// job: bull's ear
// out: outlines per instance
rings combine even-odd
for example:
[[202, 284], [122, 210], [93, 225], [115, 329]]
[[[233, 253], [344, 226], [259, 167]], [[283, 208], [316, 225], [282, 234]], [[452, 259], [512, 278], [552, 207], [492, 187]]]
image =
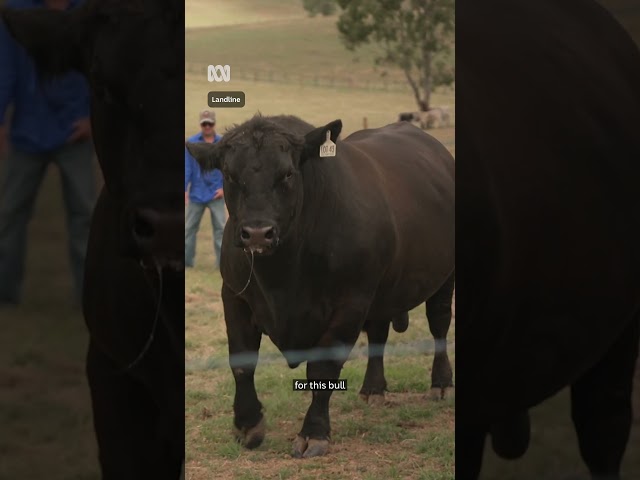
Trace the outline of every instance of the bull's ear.
[[82, 17], [82, 8], [75, 9], [70, 11], [61, 11], [45, 8], [16, 10], [6, 8], [0, 10], [0, 15], [6, 28], [13, 38], [24, 47], [34, 61], [39, 72], [48, 75], [60, 74], [73, 70], [84, 72], [84, 48], [83, 35], [86, 27]]
[[335, 144], [342, 130], [342, 122], [339, 118], [329, 123], [323, 127], [317, 128], [305, 135], [305, 142], [303, 154], [301, 158], [303, 160], [307, 158], [314, 158], [319, 156], [320, 146], [326, 142], [328, 130], [330, 133], [330, 139]]
[[186, 143], [186, 147], [188, 151], [197, 161], [203, 171], [210, 171], [214, 169], [221, 169], [221, 157], [219, 145], [204, 142], [194, 143]]

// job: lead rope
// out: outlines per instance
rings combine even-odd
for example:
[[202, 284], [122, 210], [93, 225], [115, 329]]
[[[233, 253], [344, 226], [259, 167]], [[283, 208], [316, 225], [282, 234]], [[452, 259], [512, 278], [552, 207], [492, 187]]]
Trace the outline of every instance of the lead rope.
[[251, 254], [250, 268], [250, 272], [249, 277], [245, 286], [240, 292], [235, 295], [238, 296], [242, 294], [248, 287], [250, 283], [252, 277], [254, 262], [254, 254], [253, 250], [250, 250]]
[[[143, 348], [136, 358], [123, 370], [129, 371], [139, 363], [148, 351], [154, 339], [155, 333], [157, 328], [162, 298], [163, 291], [162, 270], [154, 258], [154, 264], [158, 273], [159, 279], [159, 288], [158, 301], [154, 320], [150, 334]], [[141, 261], [141, 265], [144, 269], [144, 266]]]

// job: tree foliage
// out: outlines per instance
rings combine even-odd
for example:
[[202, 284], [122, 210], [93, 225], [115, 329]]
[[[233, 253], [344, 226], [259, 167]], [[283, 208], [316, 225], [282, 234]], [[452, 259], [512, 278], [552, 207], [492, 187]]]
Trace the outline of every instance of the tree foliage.
[[402, 69], [413, 91], [415, 99], [420, 110], [429, 110], [432, 90], [439, 86], [452, 84], [454, 80], [454, 62], [453, 58], [455, 22], [455, 0], [304, 0], [304, 7], [313, 15], [321, 13], [328, 3], [334, 3], [341, 8], [337, 26], [342, 41], [348, 50], [354, 50], [363, 45], [372, 43], [382, 47], [382, 54], [375, 59], [377, 65], [394, 65]]
[[336, 10], [336, 4], [335, 0], [303, 0], [303, 6], [308, 13], [313, 17], [319, 14], [326, 16], [334, 14]]

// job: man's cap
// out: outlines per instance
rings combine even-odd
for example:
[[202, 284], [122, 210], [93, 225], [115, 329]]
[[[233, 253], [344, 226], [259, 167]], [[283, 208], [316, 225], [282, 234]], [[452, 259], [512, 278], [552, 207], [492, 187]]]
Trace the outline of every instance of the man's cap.
[[216, 124], [215, 123], [216, 119], [214, 111], [206, 110], [205, 110], [201, 112], [199, 116], [200, 124], [207, 123], [207, 122]]

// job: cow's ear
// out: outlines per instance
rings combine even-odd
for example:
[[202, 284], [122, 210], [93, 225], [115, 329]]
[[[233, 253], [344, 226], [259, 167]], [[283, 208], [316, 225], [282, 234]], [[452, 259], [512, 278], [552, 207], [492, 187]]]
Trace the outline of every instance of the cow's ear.
[[8, 31], [26, 50], [33, 60], [39, 72], [49, 76], [63, 73], [73, 70], [84, 72], [84, 56], [83, 52], [85, 47], [83, 39], [86, 26], [83, 20], [81, 8], [68, 11], [60, 11], [46, 8], [17, 10], [5, 8], [0, 10], [0, 15]]
[[221, 162], [222, 158], [220, 149], [218, 144], [213, 144], [204, 142], [194, 143], [189, 142], [185, 144], [188, 151], [197, 161], [203, 171], [210, 171], [216, 169], [221, 169]]
[[327, 139], [327, 132], [330, 132], [330, 139], [335, 144], [342, 130], [342, 121], [338, 119], [329, 123], [323, 127], [317, 128], [305, 135], [305, 143], [303, 153], [301, 159], [304, 160], [308, 158], [312, 158], [319, 157], [321, 144], [324, 144]]

